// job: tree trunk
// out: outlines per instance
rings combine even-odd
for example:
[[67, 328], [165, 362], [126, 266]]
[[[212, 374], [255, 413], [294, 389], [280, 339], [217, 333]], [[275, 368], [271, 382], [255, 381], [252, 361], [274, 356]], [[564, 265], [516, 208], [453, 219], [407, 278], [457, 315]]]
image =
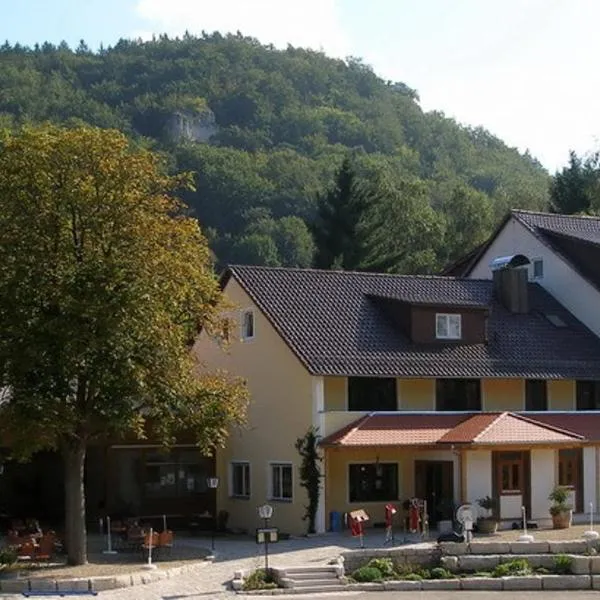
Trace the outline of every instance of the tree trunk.
[[86, 445], [84, 441], [74, 445], [66, 445], [63, 450], [63, 454], [65, 470], [65, 541], [68, 564], [73, 565], [87, 564], [87, 544], [84, 483], [84, 475], [86, 451]]

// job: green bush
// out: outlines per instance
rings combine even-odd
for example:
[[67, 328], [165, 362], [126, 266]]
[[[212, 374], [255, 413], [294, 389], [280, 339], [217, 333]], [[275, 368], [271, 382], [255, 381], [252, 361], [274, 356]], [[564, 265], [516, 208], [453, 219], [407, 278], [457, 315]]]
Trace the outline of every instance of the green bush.
[[541, 575], [546, 575], [551, 574], [551, 571], [548, 569], [544, 567], [539, 567], [535, 569], [535, 573]]
[[487, 571], [478, 571], [469, 575], [471, 577], [477, 577], [475, 578], [484, 577], [492, 577], [492, 573]]
[[430, 577], [432, 579], [452, 579], [456, 576], [448, 570], [442, 567], [437, 567], [432, 569], [431, 568]]
[[273, 579], [270, 573], [268, 573], [263, 569], [258, 569], [245, 578], [243, 585], [243, 590], [245, 591], [263, 589], [273, 589], [277, 587], [276, 583]]
[[570, 574], [571, 572], [573, 560], [572, 557], [564, 555], [558, 555], [554, 557], [554, 565], [553, 569], [555, 573], [560, 574]]
[[513, 576], [519, 576], [528, 575], [532, 573], [531, 567], [526, 559], [515, 559], [497, 566], [492, 573], [494, 577]]
[[0, 549], [0, 564], [7, 565], [11, 565], [17, 561], [17, 554], [16, 550], [9, 548]]
[[420, 574], [413, 572], [403, 575], [401, 578], [408, 581], [422, 581], [424, 578]]
[[352, 577], [355, 581], [360, 582], [373, 582], [382, 580], [382, 573], [378, 568], [369, 566], [364, 566], [353, 572]]
[[425, 568], [420, 568], [414, 572], [416, 572], [416, 573], [422, 577], [422, 579], [430, 579], [431, 577], [431, 573], [429, 569]]
[[391, 558], [374, 558], [365, 566], [378, 569], [383, 577], [391, 577], [395, 575], [394, 564]]

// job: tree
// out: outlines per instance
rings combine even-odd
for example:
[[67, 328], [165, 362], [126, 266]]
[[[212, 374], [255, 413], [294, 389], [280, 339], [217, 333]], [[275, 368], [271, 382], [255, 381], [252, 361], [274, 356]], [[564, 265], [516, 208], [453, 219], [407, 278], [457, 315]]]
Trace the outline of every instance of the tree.
[[324, 195], [318, 198], [317, 217], [312, 229], [316, 247], [314, 267], [328, 269], [360, 270], [367, 253], [365, 234], [363, 224], [369, 206], [364, 190], [359, 184], [355, 169], [350, 157], [346, 157], [336, 175], [334, 186]]
[[308, 521], [308, 534], [316, 533], [316, 519], [321, 491], [321, 481], [322, 477], [320, 467], [322, 460], [318, 449], [319, 438], [318, 431], [312, 426], [303, 437], [297, 438], [295, 443], [295, 447], [302, 459], [300, 469], [300, 486], [305, 488], [307, 493], [308, 501], [303, 519]]
[[85, 128], [64, 130], [49, 125], [4, 135], [0, 145], [0, 357], [0, 387], [9, 390], [9, 401], [0, 408], [0, 425], [15, 454], [25, 458], [43, 448], [58, 449], [65, 462], [65, 538], [69, 564], [86, 563], [84, 464], [87, 446], [94, 438], [148, 437], [168, 445], [181, 430], [193, 434], [202, 452], [223, 444], [228, 423], [243, 421], [247, 393], [242, 383], [220, 374], [195, 375], [191, 344], [201, 327], [215, 336], [223, 335], [221, 292], [213, 274], [208, 247], [196, 221], [185, 216], [185, 208], [172, 196], [179, 186], [188, 184], [188, 176], [164, 176], [157, 156], [130, 146], [126, 138], [116, 131]]
[[569, 156], [569, 164], [560, 171], [556, 172], [550, 187], [551, 208], [553, 212], [564, 214], [588, 213], [592, 208], [598, 206], [600, 197], [600, 156], [595, 154], [584, 159], [579, 156], [572, 150]]

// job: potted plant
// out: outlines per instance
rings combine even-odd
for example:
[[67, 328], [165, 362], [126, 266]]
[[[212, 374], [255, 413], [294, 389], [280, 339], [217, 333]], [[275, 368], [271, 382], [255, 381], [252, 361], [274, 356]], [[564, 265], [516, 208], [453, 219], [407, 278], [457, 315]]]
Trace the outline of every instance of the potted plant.
[[554, 529], [559, 529], [570, 528], [572, 521], [572, 507], [567, 502], [570, 492], [570, 488], [566, 486], [556, 486], [549, 495], [548, 498], [552, 503], [549, 509], [552, 519]]
[[477, 504], [488, 513], [484, 516], [479, 516], [477, 520], [477, 528], [479, 533], [489, 534], [496, 533], [498, 525], [498, 520], [494, 517], [493, 513], [496, 508], [497, 504], [496, 500], [489, 495], [478, 499]]

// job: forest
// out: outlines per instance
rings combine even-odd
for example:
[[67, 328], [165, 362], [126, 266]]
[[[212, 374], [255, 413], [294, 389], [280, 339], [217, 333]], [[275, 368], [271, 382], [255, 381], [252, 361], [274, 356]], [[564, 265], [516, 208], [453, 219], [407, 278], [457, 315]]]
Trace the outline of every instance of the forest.
[[0, 129], [47, 121], [71, 127], [84, 124], [123, 131], [134, 143], [162, 154], [168, 171], [192, 171], [196, 187], [182, 197], [204, 229], [219, 268], [228, 263], [298, 266], [342, 264], [333, 255], [327, 264], [323, 250], [324, 214], [337, 203], [343, 208], [343, 193], [361, 197], [354, 204], [359, 234], [367, 238], [365, 258], [343, 268], [376, 268], [392, 272], [433, 273], [485, 239], [510, 207], [548, 211], [552, 178], [531, 155], [518, 152], [481, 127], [466, 127], [438, 112], [424, 112], [420, 107], [418, 91], [401, 82], [385, 81], [359, 58], [333, 59], [319, 52], [292, 47], [280, 51], [246, 36], [211, 34], [171, 39], [164, 35], [150, 41], [121, 40], [113, 46], [91, 51], [83, 40], [76, 49], [47, 43], [30, 47], [5, 43], [0, 49]]

